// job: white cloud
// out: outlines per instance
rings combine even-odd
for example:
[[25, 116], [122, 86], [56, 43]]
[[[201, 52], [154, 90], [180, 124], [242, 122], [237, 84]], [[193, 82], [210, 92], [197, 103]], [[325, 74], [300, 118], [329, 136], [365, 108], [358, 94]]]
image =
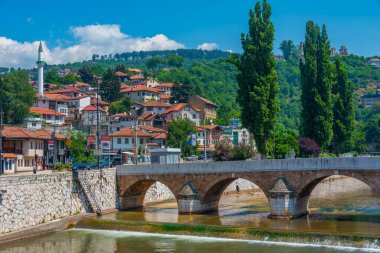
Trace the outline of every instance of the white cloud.
[[[152, 37], [140, 38], [131, 37], [121, 32], [119, 25], [102, 25], [92, 25], [76, 27], [71, 27], [70, 31], [78, 42], [73, 45], [66, 47], [59, 45], [49, 49], [43, 41], [45, 60], [48, 64], [56, 64], [79, 61], [90, 59], [93, 54], [97, 54], [102, 55], [112, 53], [111, 54], [134, 51], [165, 50], [177, 49], [186, 47], [184, 45], [173, 40], [162, 34], [159, 34]], [[34, 67], [37, 57], [37, 53], [39, 42], [20, 42], [4, 37], [0, 37], [0, 66], [9, 67], [16, 67], [27, 68]]]
[[218, 48], [218, 45], [215, 43], [208, 43], [206, 42], [202, 44], [197, 47], [197, 49], [206, 50], [210, 51]]

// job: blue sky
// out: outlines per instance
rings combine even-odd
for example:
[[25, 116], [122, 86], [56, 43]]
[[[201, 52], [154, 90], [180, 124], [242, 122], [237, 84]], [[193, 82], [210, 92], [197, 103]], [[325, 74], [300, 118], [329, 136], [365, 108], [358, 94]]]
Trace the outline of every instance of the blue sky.
[[[248, 12], [254, 5], [256, 1], [250, 0], [158, 0], [74, 1], [69, 0], [61, 1], [26, 1], [0, 0], [0, 65], [16, 65], [27, 66], [34, 56], [31, 52], [34, 48], [37, 41], [43, 40], [47, 49], [47, 59], [53, 62], [76, 60], [81, 58], [73, 55], [83, 53], [83, 58], [88, 58], [90, 53], [89, 47], [96, 51], [100, 48], [107, 50], [150, 49], [166, 49], [182, 47], [196, 48], [206, 42], [205, 48], [216, 48], [240, 52], [240, 33], [247, 31]], [[275, 48], [283, 39], [291, 39], [297, 44], [304, 38], [305, 24], [307, 20], [313, 20], [320, 24], [325, 23], [333, 46], [338, 47], [344, 43], [352, 53], [368, 56], [380, 54], [380, 0], [345, 1], [337, 0], [269, 0], [273, 13], [272, 17], [276, 30]], [[104, 41], [98, 41], [94, 38], [88, 38], [90, 31], [99, 32]], [[74, 46], [86, 44], [87, 51], [82, 51]], [[108, 40], [116, 39], [116, 43], [106, 44]], [[130, 43], [119, 49], [118, 44]], [[75, 30], [79, 27], [92, 29], [88, 30]], [[32, 55], [23, 58], [20, 53]], [[106, 31], [111, 29], [111, 34], [105, 35]], [[159, 34], [165, 37], [154, 37]], [[8, 55], [11, 50], [13, 55]]]

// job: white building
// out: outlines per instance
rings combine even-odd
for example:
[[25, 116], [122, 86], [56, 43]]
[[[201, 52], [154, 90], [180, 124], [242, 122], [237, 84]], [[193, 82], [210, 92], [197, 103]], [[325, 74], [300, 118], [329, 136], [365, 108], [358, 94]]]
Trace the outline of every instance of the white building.
[[148, 112], [160, 115], [162, 115], [169, 107], [170, 109], [171, 105], [158, 101], [150, 101], [145, 103], [142, 109], [139, 109], [143, 112], [141, 113], [144, 114]]
[[160, 99], [159, 96], [160, 94], [164, 93], [164, 91], [154, 88], [150, 88], [143, 85], [138, 85], [134, 87], [129, 87], [121, 90], [121, 93], [127, 95], [134, 101], [140, 103], [144, 103], [148, 101], [156, 100], [156, 101]]
[[195, 107], [185, 103], [179, 103], [181, 104], [174, 105], [174, 106], [167, 109], [162, 115], [165, 116], [167, 122], [169, 122], [178, 118], [182, 118], [191, 120], [193, 122], [198, 126], [199, 126], [200, 118], [200, 112], [202, 111]]

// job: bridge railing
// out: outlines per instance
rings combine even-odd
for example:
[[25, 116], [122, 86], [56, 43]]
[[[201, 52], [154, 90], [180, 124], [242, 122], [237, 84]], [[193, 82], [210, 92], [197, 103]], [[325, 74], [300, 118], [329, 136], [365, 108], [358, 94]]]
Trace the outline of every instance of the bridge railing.
[[229, 173], [264, 171], [298, 171], [321, 170], [380, 170], [380, 157], [344, 157], [342, 158], [319, 158], [297, 159], [258, 160], [250, 161], [236, 161], [220, 162], [198, 163], [165, 164], [133, 165], [117, 166], [117, 175], [142, 175], [173, 174], [187, 174], [220, 173], [231, 172]]

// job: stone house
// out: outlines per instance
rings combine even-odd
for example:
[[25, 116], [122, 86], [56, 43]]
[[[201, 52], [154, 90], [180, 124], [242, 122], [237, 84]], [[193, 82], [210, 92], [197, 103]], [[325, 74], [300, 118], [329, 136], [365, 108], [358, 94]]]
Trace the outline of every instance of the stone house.
[[46, 129], [33, 130], [17, 127], [11, 127], [5, 126], [1, 133], [2, 141], [2, 161], [3, 168], [0, 168], [2, 170], [2, 174], [13, 174], [19, 172], [31, 172], [36, 165], [38, 170], [43, 170], [48, 164], [52, 164], [53, 160], [53, 153], [56, 157], [56, 161], [64, 162], [64, 154], [65, 146], [64, 141], [65, 137], [61, 134], [57, 133], [55, 135], [57, 141], [51, 147], [47, 143], [52, 140], [52, 131], [44, 130]]
[[207, 119], [214, 119], [217, 117], [217, 113], [216, 111], [218, 107], [216, 104], [211, 101], [199, 96], [193, 96], [189, 98], [189, 104], [199, 109], [200, 109], [201, 113], [200, 114], [202, 118], [204, 117]]

